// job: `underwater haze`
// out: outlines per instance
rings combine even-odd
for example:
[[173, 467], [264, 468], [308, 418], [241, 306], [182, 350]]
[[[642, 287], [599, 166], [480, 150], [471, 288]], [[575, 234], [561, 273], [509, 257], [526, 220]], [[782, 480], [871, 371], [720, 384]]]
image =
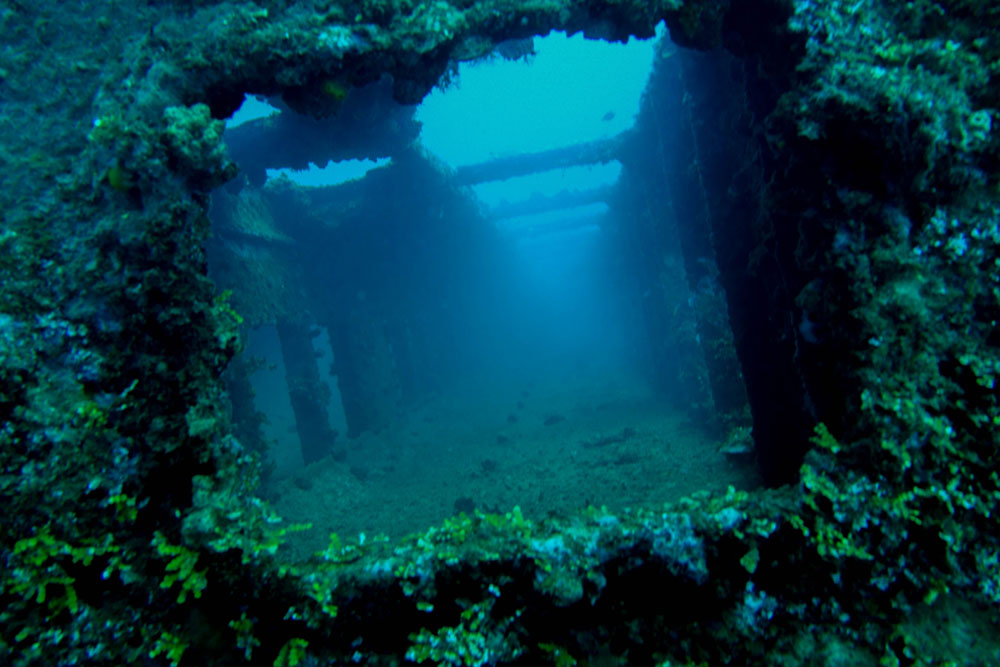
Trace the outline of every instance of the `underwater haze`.
[[77, 0], [4, 0], [0, 11], [0, 665], [448, 665], [1000, 665], [1000, 3], [983, 0]]
[[[324, 400], [289, 399], [290, 387], [303, 381], [287, 363], [289, 327], [266, 321], [250, 332], [247, 354], [261, 368], [250, 376], [274, 469], [263, 492], [287, 520], [311, 523], [318, 529], [298, 538], [304, 554], [323, 548], [327, 533], [355, 534], [375, 530], [397, 538], [460, 512], [522, 510], [529, 518], [603, 505], [612, 509], [679, 498], [693, 492], [759, 485], [746, 445], [748, 419], [723, 426], [708, 408], [710, 397], [677, 390], [686, 380], [654, 368], [644, 323], [652, 299], [671, 299], [678, 329], [687, 317], [691, 347], [697, 347], [692, 294], [685, 283], [664, 286], [669, 296], [640, 292], [644, 269], [635, 266], [619, 217], [631, 213], [613, 198], [623, 165], [611, 152], [634, 128], [657, 49], [654, 38], [616, 44], [553, 33], [524, 43], [515, 58], [498, 55], [459, 65], [446, 84], [429, 94], [415, 111], [419, 131], [412, 148], [436, 175], [440, 198], [420, 192], [429, 212], [408, 201], [393, 177], [379, 184], [379, 174], [405, 170], [391, 159], [334, 161], [302, 170], [271, 168], [264, 188], [297, 187], [308, 197], [328, 201], [351, 188], [363, 188], [366, 200], [356, 200], [357, 215], [308, 256], [320, 266], [299, 265], [321, 303], [311, 308], [354, 312], [351, 316], [295, 313], [308, 326]], [[250, 97], [229, 122], [230, 129], [282, 111]], [[328, 273], [323, 265], [338, 256], [338, 239], [351, 246], [358, 270]], [[351, 344], [346, 318], [363, 316], [379, 333]], [[319, 418], [327, 441], [310, 446], [299, 422]], [[513, 170], [462, 184], [462, 168], [504, 168]], [[381, 377], [377, 397], [368, 393], [347, 368]], [[585, 152], [603, 141], [606, 153], [592, 158]], [[224, 269], [216, 269], [215, 278], [226, 285]], [[707, 376], [703, 359], [691, 365]], [[667, 351], [676, 359], [690, 350]], [[735, 452], [722, 451], [736, 438]]]

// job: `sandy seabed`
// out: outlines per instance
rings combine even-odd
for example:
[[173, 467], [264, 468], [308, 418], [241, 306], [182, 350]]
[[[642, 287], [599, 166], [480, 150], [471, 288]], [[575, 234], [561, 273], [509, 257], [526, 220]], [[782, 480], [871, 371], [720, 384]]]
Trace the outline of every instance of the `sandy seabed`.
[[629, 506], [653, 507], [702, 490], [725, 491], [729, 485], [745, 490], [761, 484], [754, 464], [734, 462], [719, 451], [720, 445], [686, 417], [652, 395], [643, 381], [630, 377], [582, 371], [572, 381], [546, 384], [528, 382], [520, 389], [477, 387], [432, 398], [407, 410], [394, 425], [378, 433], [367, 433], [347, 441], [347, 460], [339, 462], [329, 459], [304, 467], [288, 466], [289, 450], [298, 447], [293, 425], [284, 427], [285, 437], [276, 446], [286, 459], [266, 493], [277, 512], [288, 522], [311, 522], [313, 529], [294, 538], [296, 550], [307, 553], [325, 548], [331, 531], [345, 538], [382, 533], [394, 539], [427, 528], [460, 511], [507, 512], [516, 505], [531, 520], [573, 512], [594, 504], [617, 512]]

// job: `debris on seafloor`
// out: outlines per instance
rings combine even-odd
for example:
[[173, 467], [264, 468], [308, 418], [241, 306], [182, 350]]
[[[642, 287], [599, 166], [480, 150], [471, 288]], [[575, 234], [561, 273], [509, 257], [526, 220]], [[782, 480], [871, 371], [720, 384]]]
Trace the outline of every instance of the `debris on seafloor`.
[[750, 427], [739, 427], [732, 430], [727, 439], [718, 450], [732, 461], [742, 463], [748, 463], [753, 461], [755, 455], [755, 451]]
[[616, 434], [599, 436], [592, 440], [585, 441], [581, 444], [586, 448], [594, 448], [603, 447], [612, 444], [625, 442], [636, 435], [636, 431], [631, 427], [626, 427]]
[[550, 426], [561, 422], [566, 421], [566, 417], [562, 415], [558, 414], [550, 414], [545, 417], [544, 422], [544, 426]]
[[476, 503], [471, 497], [463, 496], [455, 500], [453, 506], [456, 513], [461, 513], [472, 514], [476, 508]]
[[491, 506], [477, 503], [472, 497], [466, 496], [462, 496], [454, 501], [453, 506], [455, 513], [464, 513], [471, 516], [478, 510], [486, 514], [503, 514], [503, 509], [495, 505]]
[[615, 454], [614, 458], [611, 459], [609, 463], [612, 465], [617, 466], [636, 464], [641, 462], [642, 458], [639, 452], [632, 448], [620, 448]]

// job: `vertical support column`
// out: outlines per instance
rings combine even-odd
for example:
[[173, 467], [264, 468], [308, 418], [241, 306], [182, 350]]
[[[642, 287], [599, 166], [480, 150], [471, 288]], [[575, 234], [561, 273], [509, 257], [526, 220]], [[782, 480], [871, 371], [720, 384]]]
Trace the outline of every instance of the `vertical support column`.
[[[666, 65], [665, 82], [673, 94], [664, 99], [664, 117], [674, 119], [676, 124], [669, 143], [672, 153], [668, 180], [673, 204], [678, 220], [678, 235], [683, 253], [688, 284], [693, 294], [697, 325], [717, 418], [725, 429], [747, 424], [748, 399], [730, 325], [726, 296], [719, 279], [719, 272], [712, 240], [710, 209], [704, 182], [703, 158], [696, 136], [708, 120], [694, 115], [692, 105], [684, 102], [690, 96], [678, 94], [685, 89], [682, 58], [687, 58], [687, 53]], [[712, 54], [711, 58], [728, 59], [726, 54]], [[715, 128], [720, 134], [726, 127]]]
[[426, 395], [428, 386], [432, 383], [432, 373], [428, 363], [426, 345], [414, 325], [413, 319], [404, 315], [398, 317], [391, 323], [387, 324], [385, 330], [391, 347], [400, 393], [400, 400], [404, 403], [411, 403]]
[[277, 329], [283, 356], [290, 399], [296, 421], [303, 459], [306, 464], [317, 461], [331, 453], [337, 433], [331, 428], [327, 411], [330, 390], [320, 379], [316, 363], [316, 357], [308, 327], [300, 323], [278, 322]]
[[[672, 300], [661, 300], [670, 308], [658, 318], [646, 316], [654, 348], [666, 348], [655, 361], [663, 363], [681, 353], [669, 379], [705, 408], [705, 421], [723, 433], [733, 427], [748, 425], [747, 397], [729, 321], [726, 297], [720, 281], [712, 239], [712, 220], [696, 138], [704, 120], [690, 114], [680, 61], [687, 53], [658, 60], [644, 96], [636, 138], [621, 156], [629, 177], [619, 179], [641, 194], [632, 205], [636, 210], [628, 219], [640, 242], [635, 244], [640, 260], [644, 259], [644, 281]], [[687, 290], [677, 289], [680, 281], [686, 282]], [[658, 299], [651, 306], [663, 306]]]
[[354, 305], [346, 315], [334, 318], [327, 324], [334, 355], [334, 363], [349, 433], [352, 438], [367, 430], [376, 431], [388, 425], [400, 404], [401, 389], [396, 370], [392, 348], [384, 322], [375, 314], [374, 309], [362, 302]]
[[754, 70], [735, 69], [733, 58], [724, 53], [703, 53], [682, 52], [678, 58], [693, 155], [704, 201], [719, 278], [725, 289], [730, 322], [753, 416], [754, 437], [760, 468], [768, 483], [784, 483], [794, 479], [808, 445], [808, 437], [817, 418], [798, 360], [797, 335], [794, 324], [794, 286], [799, 278], [789, 273], [792, 262], [782, 265], [778, 257], [779, 249], [793, 258], [798, 238], [797, 220], [781, 231], [788, 235], [779, 237], [773, 221], [761, 213], [760, 198], [765, 190], [756, 138], [750, 134], [746, 108], [748, 83], [734, 79], [735, 72], [745, 77]]

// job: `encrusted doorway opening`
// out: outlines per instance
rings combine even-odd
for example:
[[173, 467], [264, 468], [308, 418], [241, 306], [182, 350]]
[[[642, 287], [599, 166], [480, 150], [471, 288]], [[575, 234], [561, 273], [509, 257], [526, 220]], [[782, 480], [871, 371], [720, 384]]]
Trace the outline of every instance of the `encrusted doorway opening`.
[[685, 169], [665, 135], [684, 127], [684, 118], [663, 114], [657, 100], [683, 94], [662, 63], [677, 54], [668, 37], [620, 46], [558, 34], [501, 45], [492, 56], [455, 66], [445, 84], [417, 108], [396, 104], [387, 78], [356, 90], [331, 79], [319, 88], [336, 102], [337, 114], [318, 121], [251, 99], [234, 118], [225, 139], [243, 174], [213, 196], [212, 275], [250, 325], [250, 350], [230, 368], [235, 423], [275, 465], [264, 491], [284, 516], [299, 522], [323, 517], [324, 528], [349, 534], [372, 529], [399, 536], [457, 512], [498, 511], [519, 505], [529, 517], [572, 511], [588, 505], [649, 505], [703, 490], [755, 487], [749, 413], [710, 245], [704, 219], [687, 219], [677, 196], [663, 185]]

